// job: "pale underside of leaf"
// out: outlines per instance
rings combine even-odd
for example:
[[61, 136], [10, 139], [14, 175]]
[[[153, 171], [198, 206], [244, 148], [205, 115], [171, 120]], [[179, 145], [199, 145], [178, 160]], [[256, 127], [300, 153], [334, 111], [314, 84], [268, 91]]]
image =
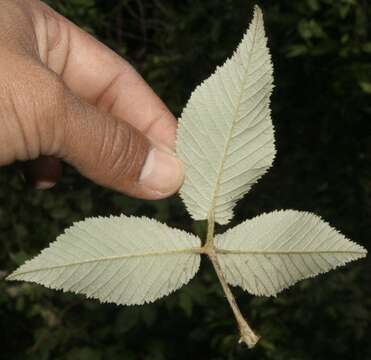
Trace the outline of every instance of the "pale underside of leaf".
[[174, 291], [190, 281], [198, 270], [200, 261], [200, 241], [197, 237], [182, 231], [170, 228], [165, 225], [151, 219], [120, 216], [105, 218], [91, 218], [75, 224], [64, 233], [38, 256], [24, 264], [8, 277], [8, 280], [21, 280], [35, 282], [51, 288], [85, 294], [89, 297], [98, 299], [103, 302], [110, 302], [129, 305], [151, 302]]
[[264, 214], [241, 224], [221, 235], [217, 235], [215, 241], [216, 250], [221, 267], [227, 281], [232, 285], [238, 285], [252, 294], [258, 295], [273, 296], [302, 279], [308, 278], [328, 271], [351, 261], [364, 257], [366, 253], [365, 249], [349, 240], [317, 216], [310, 213], [291, 210], [286, 210]]
[[261, 10], [256, 6], [253, 19], [245, 36], [233, 56], [209, 78], [196, 88], [182, 113], [177, 134], [177, 153], [184, 163], [186, 170], [186, 178], [180, 194], [191, 216], [196, 220], [212, 219], [221, 224], [227, 224], [233, 216], [233, 209], [236, 203], [268, 169], [272, 164], [275, 153], [273, 128], [270, 115], [270, 97], [273, 86], [273, 69], [265, 35]]

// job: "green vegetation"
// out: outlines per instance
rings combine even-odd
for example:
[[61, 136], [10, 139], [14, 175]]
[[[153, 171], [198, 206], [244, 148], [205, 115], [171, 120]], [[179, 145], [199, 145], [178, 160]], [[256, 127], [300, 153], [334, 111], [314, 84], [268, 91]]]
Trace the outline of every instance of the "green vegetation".
[[[0, 357], [6, 359], [122, 359], [135, 360], [190, 359], [329, 360], [363, 360], [371, 357], [371, 260], [367, 258], [331, 273], [299, 284], [274, 298], [253, 297], [238, 289], [235, 293], [243, 311], [265, 339], [252, 351], [236, 343], [238, 335], [229, 309], [221, 298], [222, 292], [208, 263], [202, 263], [200, 275], [183, 289], [156, 303], [140, 307], [122, 307], [101, 304], [75, 295], [60, 293], [30, 284], [0, 282], [0, 327], [2, 331], [2, 349]], [[261, 1], [274, 62], [276, 88], [272, 97], [273, 119], [276, 130], [278, 157], [272, 169], [239, 204], [233, 224], [262, 212], [280, 208], [294, 208], [317, 213], [353, 240], [368, 248], [371, 236], [371, 20], [371, 8], [366, 0], [269, 0]], [[251, 18], [253, 2], [244, 0], [205, 1], [125, 0], [49, 0], [51, 5], [113, 48], [131, 62], [178, 116], [193, 88], [228, 57], [240, 40]], [[51, 191], [41, 192], [27, 188], [20, 178], [16, 166], [0, 169], [0, 279], [27, 259], [35, 255], [74, 221], [90, 216], [126, 213], [149, 216], [187, 230], [203, 231], [202, 225], [191, 223], [179, 198], [156, 202], [134, 200], [93, 185], [68, 168], [59, 185]]]

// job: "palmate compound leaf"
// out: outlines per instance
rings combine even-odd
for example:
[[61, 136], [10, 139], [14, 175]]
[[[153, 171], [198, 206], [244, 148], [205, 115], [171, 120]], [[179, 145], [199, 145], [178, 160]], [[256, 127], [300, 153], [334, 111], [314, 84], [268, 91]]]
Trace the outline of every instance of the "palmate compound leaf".
[[8, 277], [8, 280], [21, 280], [35, 282], [51, 288], [82, 293], [92, 298], [96, 298], [104, 302], [110, 302], [129, 305], [151, 302], [174, 291], [190, 281], [198, 270], [200, 262], [199, 250], [201, 241], [195, 236], [179, 230], [171, 228], [154, 220], [121, 216], [105, 218], [91, 218], [75, 224], [62, 235], [39, 255], [24, 264]]
[[361, 246], [350, 241], [316, 215], [310, 213], [291, 210], [285, 210], [264, 214], [241, 224], [223, 234], [216, 236], [215, 245], [221, 267], [227, 282], [234, 286], [238, 285], [252, 294], [270, 296], [274, 296], [279, 292], [302, 279], [308, 278], [328, 271], [349, 262], [366, 256], [366, 250]]
[[196, 220], [211, 218], [222, 225], [228, 223], [233, 216], [233, 209], [237, 200], [249, 191], [251, 187], [267, 170], [272, 164], [275, 153], [273, 128], [270, 116], [270, 97], [273, 86], [273, 70], [264, 29], [262, 11], [256, 6], [253, 19], [245, 36], [232, 57], [210, 77], [195, 89], [181, 116], [177, 136], [177, 152], [180, 159], [184, 162], [186, 170], [186, 178], [180, 194], [191, 216]]

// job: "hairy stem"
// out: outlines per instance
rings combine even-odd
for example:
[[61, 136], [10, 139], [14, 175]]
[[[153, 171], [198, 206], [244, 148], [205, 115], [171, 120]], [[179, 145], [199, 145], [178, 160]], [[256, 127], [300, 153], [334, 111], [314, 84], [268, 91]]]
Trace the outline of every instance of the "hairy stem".
[[208, 221], [207, 224], [208, 226], [207, 231], [207, 235], [206, 239], [205, 248], [213, 248], [213, 243], [215, 224], [214, 217], [213, 215], [209, 215]]
[[257, 342], [258, 342], [259, 338], [252, 330], [240, 311], [233, 294], [229, 286], [226, 281], [222, 270], [219, 262], [217, 256], [213, 243], [214, 233], [214, 220], [209, 218], [208, 223], [208, 230], [206, 242], [203, 248], [204, 251], [208, 256], [212, 263], [227, 299], [230, 305], [237, 322], [239, 328], [240, 334], [240, 338], [239, 343], [243, 342], [250, 348], [254, 347]]

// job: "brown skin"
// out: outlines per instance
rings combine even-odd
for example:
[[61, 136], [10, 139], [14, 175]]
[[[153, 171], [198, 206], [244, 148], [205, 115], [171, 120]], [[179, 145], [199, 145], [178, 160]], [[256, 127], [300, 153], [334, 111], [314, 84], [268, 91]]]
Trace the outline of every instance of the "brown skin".
[[[0, 167], [16, 161], [37, 160], [27, 168], [42, 188], [52, 186], [60, 174], [60, 159], [66, 161], [94, 182], [139, 198], [154, 199], [166, 197], [175, 192], [181, 184], [183, 177], [179, 161], [173, 158], [174, 170], [168, 181], [158, 181], [158, 188], [138, 180], [150, 149], [154, 147], [166, 148], [165, 153], [175, 149], [176, 120], [163, 103], [135, 70], [128, 63], [102, 44], [38, 0], [0, 0]], [[173, 169], [167, 166], [167, 175]]]

